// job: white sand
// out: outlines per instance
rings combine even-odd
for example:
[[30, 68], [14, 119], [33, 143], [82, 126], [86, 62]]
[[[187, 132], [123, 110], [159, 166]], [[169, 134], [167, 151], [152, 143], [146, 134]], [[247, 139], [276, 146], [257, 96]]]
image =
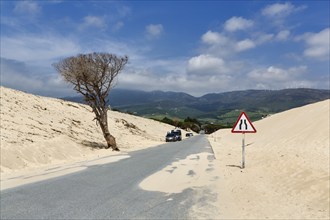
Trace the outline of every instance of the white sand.
[[242, 170], [238, 168], [241, 164], [241, 152], [242, 134], [232, 134], [230, 129], [221, 130], [211, 135], [209, 139], [216, 153], [217, 159], [220, 164], [219, 170], [222, 181], [218, 184], [221, 199], [218, 204], [222, 218], [251, 219], [329, 219], [329, 177], [329, 169], [330, 163], [329, 159], [330, 149], [329, 141], [330, 131], [330, 101], [321, 102], [294, 109], [268, 117], [253, 124], [257, 130], [257, 134], [246, 134], [246, 168]]
[[108, 114], [109, 130], [116, 138], [117, 143], [121, 151], [120, 153], [113, 152], [111, 149], [100, 149], [106, 146], [100, 127], [93, 121], [94, 115], [89, 106], [56, 99], [37, 96], [6, 88], [0, 86], [1, 102], [1, 122], [0, 126], [1, 132], [1, 163], [0, 168], [2, 181], [9, 176], [11, 177], [17, 172], [38, 172], [57, 165], [71, 164], [81, 161], [93, 160], [97, 158], [116, 155], [125, 155], [125, 152], [141, 149], [158, 145], [164, 143], [166, 133], [174, 127], [156, 121], [122, 113], [110, 111]]
[[[167, 166], [163, 169], [153, 174], [145, 179], [140, 183], [140, 187], [145, 190], [161, 192], [166, 193], [171, 200], [171, 195], [184, 192], [186, 190], [193, 190], [194, 195], [192, 200], [193, 205], [189, 213], [191, 218], [205, 219], [218, 218], [220, 214], [216, 205], [218, 199], [217, 187], [220, 181], [217, 168], [217, 162], [214, 158], [213, 154], [205, 152], [189, 155], [187, 158], [178, 160]], [[192, 201], [183, 201], [180, 203], [190, 202]]]
[[210, 183], [213, 178], [213, 163], [206, 158], [213, 154], [207, 153], [201, 153], [197, 154], [189, 155], [186, 159], [176, 161], [166, 167], [162, 170], [150, 176], [141, 182], [140, 187], [146, 190], [152, 191], [156, 191], [168, 193], [180, 193], [189, 188], [200, 187], [205, 186], [205, 181], [206, 179], [210, 181]]
[[[217, 160], [210, 161], [206, 153], [191, 155], [170, 165], [145, 179], [140, 186], [146, 190], [163, 192], [169, 195], [193, 189], [195, 194], [191, 218], [209, 219], [329, 219], [329, 165], [330, 101], [322, 102], [283, 112], [254, 123], [258, 132], [254, 134], [246, 134], [246, 167], [243, 171], [239, 168], [241, 161], [241, 134], [231, 134], [230, 129], [221, 130], [208, 137], [216, 154]], [[117, 161], [129, 157], [126, 152], [149, 147], [164, 143], [164, 135], [173, 127], [151, 120], [117, 112], [109, 112], [109, 123], [110, 131], [116, 137], [121, 153], [98, 148], [106, 146], [99, 127], [91, 120], [95, 117], [88, 106], [56, 99], [40, 97], [1, 87], [1, 187], [7, 188], [39, 180], [40, 176], [52, 177], [82, 170], [90, 165]]]

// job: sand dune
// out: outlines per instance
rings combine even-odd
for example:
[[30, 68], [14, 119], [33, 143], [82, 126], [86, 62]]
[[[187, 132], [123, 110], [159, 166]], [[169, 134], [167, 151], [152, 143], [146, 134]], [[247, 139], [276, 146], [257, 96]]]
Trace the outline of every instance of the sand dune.
[[[144, 180], [140, 186], [148, 190], [169, 193], [178, 193], [188, 188], [193, 188], [196, 193], [196, 202], [192, 205], [191, 218], [220, 219], [329, 219], [329, 177], [329, 166], [330, 100], [317, 103], [276, 114], [253, 123], [257, 130], [257, 134], [246, 134], [246, 169], [240, 169], [241, 157], [241, 134], [231, 134], [230, 129], [221, 130], [209, 136], [209, 140], [218, 159], [213, 161], [211, 174], [202, 172], [208, 167], [207, 155], [192, 155], [184, 160], [172, 164]], [[109, 112], [109, 127], [122, 151], [119, 153], [103, 149], [105, 142], [99, 128], [93, 120], [94, 116], [88, 106], [56, 99], [36, 96], [1, 87], [1, 181], [1, 187], [11, 187], [22, 183], [22, 179], [31, 179], [37, 168], [54, 166], [43, 171], [63, 170], [71, 172], [83, 169], [82, 161], [96, 162], [93, 158], [99, 158], [105, 163], [119, 160], [126, 157], [125, 152], [153, 146], [164, 143], [164, 134], [173, 127], [151, 120], [117, 112]], [[209, 186], [207, 194], [213, 194], [212, 200], [202, 203], [198, 202], [205, 193], [205, 186]], [[160, 179], [171, 181], [171, 177], [176, 187], [169, 188], [168, 184], [153, 184]], [[195, 172], [193, 178], [181, 178], [191, 171]], [[16, 175], [17, 179], [7, 178], [12, 173]], [[173, 167], [178, 167], [174, 172], [168, 173]], [[31, 176], [26, 173], [30, 170], [34, 171]], [[199, 162], [193, 159], [198, 156]], [[219, 177], [214, 181], [214, 175]], [[189, 165], [189, 169], [183, 165]]]
[[[41, 97], [2, 87], [1, 89], [1, 173], [9, 173], [14, 171], [37, 168], [50, 165], [65, 163], [71, 163], [75, 161], [85, 160], [108, 155], [116, 155], [116, 153], [105, 149], [99, 149], [105, 147], [105, 142], [100, 129], [93, 120], [94, 114], [88, 106], [80, 104], [52, 98]], [[156, 121], [112, 111], [109, 114], [109, 129], [116, 138], [118, 146], [123, 152], [140, 149], [164, 143], [164, 138], [167, 131], [173, 129], [173, 127]]]
[[230, 129], [222, 130], [210, 135], [209, 139], [216, 153], [217, 158], [220, 164], [219, 170], [222, 180], [219, 189], [221, 199], [218, 205], [223, 218], [258, 219], [262, 218], [277, 219], [329, 219], [329, 169], [330, 163], [329, 159], [330, 149], [329, 141], [330, 127], [330, 100], [321, 102], [294, 109], [274, 115], [253, 123], [257, 130], [257, 134], [246, 134], [246, 169], [240, 170], [241, 160], [241, 148], [242, 134], [232, 134]]

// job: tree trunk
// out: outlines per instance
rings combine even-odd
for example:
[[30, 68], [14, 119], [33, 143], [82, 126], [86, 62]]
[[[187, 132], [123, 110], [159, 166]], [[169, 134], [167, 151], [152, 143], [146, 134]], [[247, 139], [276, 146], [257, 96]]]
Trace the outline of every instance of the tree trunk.
[[119, 151], [119, 147], [118, 149], [116, 142], [115, 137], [111, 135], [108, 129], [107, 117], [107, 113], [105, 111], [105, 113], [103, 112], [101, 116], [99, 121], [101, 129], [102, 129], [103, 135], [107, 143], [107, 145], [106, 149], [110, 148], [110, 146], [113, 150], [114, 151]]
[[[104, 133], [104, 138], [105, 138], [107, 143], [107, 147], [106, 149], [110, 148], [110, 146], [113, 150], [114, 151], [119, 151], [119, 148], [117, 147], [115, 137], [113, 136], [108, 132], [106, 133]], [[108, 128], [105, 129], [108, 130]]]

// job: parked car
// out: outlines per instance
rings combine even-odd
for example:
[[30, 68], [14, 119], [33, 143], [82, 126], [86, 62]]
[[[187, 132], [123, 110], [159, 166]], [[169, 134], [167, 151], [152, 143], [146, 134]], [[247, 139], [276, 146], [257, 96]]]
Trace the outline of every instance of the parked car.
[[172, 133], [173, 132], [168, 132], [165, 139], [166, 142], [173, 142], [177, 141], [177, 137], [176, 134]]
[[172, 130], [171, 133], [175, 134], [177, 141], [181, 141], [182, 139], [181, 130], [177, 129], [178, 130]]
[[186, 137], [192, 137], [193, 135], [193, 133], [186, 133]]

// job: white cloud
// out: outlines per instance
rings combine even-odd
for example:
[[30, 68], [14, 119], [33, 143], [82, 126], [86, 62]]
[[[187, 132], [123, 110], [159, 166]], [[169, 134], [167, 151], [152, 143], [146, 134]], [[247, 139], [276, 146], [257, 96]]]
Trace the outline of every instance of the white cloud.
[[258, 68], [251, 71], [247, 74], [248, 80], [250, 86], [254, 85], [258, 89], [273, 89], [296, 88], [314, 88], [324, 84], [324, 82], [320, 82], [320, 80], [308, 80], [304, 79], [306, 73], [308, 69], [307, 66], [299, 66], [288, 68], [281, 68], [273, 66], [269, 66], [268, 68]]
[[227, 68], [223, 59], [207, 54], [203, 54], [195, 57], [192, 57], [188, 62], [187, 70], [189, 74], [190, 73], [195, 74], [195, 73], [204, 75], [208, 74], [215, 75], [213, 74], [223, 73], [227, 72]]
[[201, 54], [201, 55], [193, 57], [189, 59], [185, 58], [168, 60], [151, 60], [145, 59], [139, 61], [140, 65], [134, 60], [124, 71], [119, 77], [118, 82], [118, 88], [124, 88], [139, 89], [151, 91], [152, 90], [174, 91], [187, 92], [195, 96], [203, 95], [207, 93], [228, 90], [232, 90], [233, 82], [234, 77], [229, 73], [233, 72], [236, 73], [236, 70], [240, 69], [241, 65], [237, 63], [227, 64], [223, 59], [207, 54]]
[[[60, 58], [93, 51], [107, 51], [119, 55], [128, 55], [130, 62], [119, 76], [118, 87], [154, 90], [158, 89], [189, 92], [195, 95], [200, 95], [209, 92], [216, 92], [232, 90], [240, 90], [253, 88], [257, 85], [261, 88], [280, 88], [298, 85], [312, 85], [312, 81], [302, 80], [307, 68], [296, 64], [297, 67], [277, 67], [275, 63], [280, 63], [283, 56], [278, 55], [279, 59], [268, 59], [277, 55], [278, 51], [274, 50], [274, 54], [264, 54], [265, 50], [251, 50], [265, 44], [272, 43], [270, 48], [276, 48], [276, 44], [287, 45], [278, 42], [294, 38], [288, 29], [298, 31], [293, 24], [289, 28], [285, 25], [279, 28], [270, 27], [269, 24], [293, 13], [299, 9], [290, 3], [280, 3], [269, 6], [263, 10], [264, 15], [270, 18], [262, 17], [265, 21], [246, 19], [242, 17], [232, 17], [223, 24], [223, 30], [218, 32], [210, 30], [204, 33], [200, 39], [201, 47], [197, 49], [199, 53], [195, 56], [179, 58], [175, 57], [170, 60], [156, 60], [152, 57], [145, 57], [155, 53], [150, 53], [152, 45], [148, 42], [142, 45], [136, 42], [146, 42], [138, 39], [128, 40], [124, 42], [119, 42], [111, 38], [111, 31], [118, 31], [131, 21], [123, 19], [131, 14], [131, 9], [126, 7], [114, 6], [114, 12], [106, 15], [98, 14], [82, 17], [80, 23], [80, 28], [95, 28], [104, 29], [108, 27], [108, 34], [96, 35], [90, 40], [85, 41], [89, 36], [77, 36], [82, 32], [70, 32], [68, 38], [51, 33], [47, 34], [42, 32], [55, 28], [55, 22], [44, 24], [40, 22], [33, 24], [31, 31], [37, 29], [39, 33], [29, 34], [27, 26], [21, 22], [19, 26], [15, 25], [16, 29], [27, 27], [24, 34], [12, 36], [1, 35], [1, 55], [5, 58], [23, 62], [27, 67], [19, 69], [14, 69], [16, 63], [7, 64], [6, 70], [1, 66], [1, 77], [5, 77], [6, 81], [31, 90], [53, 90], [55, 95], [61, 93], [54, 90], [63, 82], [56, 76], [51, 64]], [[300, 48], [300, 52], [304, 51], [305, 56], [324, 60], [324, 54], [329, 57], [329, 43], [324, 39], [329, 39], [329, 28], [326, 35], [319, 33], [309, 33], [300, 39], [307, 47]], [[145, 27], [145, 35], [150, 39], [160, 37], [164, 34], [164, 28], [162, 24], [153, 23]], [[39, 14], [41, 9], [37, 3], [35, 8], [22, 10], [17, 8], [15, 22], [22, 18], [19, 13]], [[14, 26], [13, 18], [9, 16], [7, 21], [2, 19], [2, 24]], [[292, 56], [298, 54], [299, 50], [293, 46], [289, 48]], [[254, 69], [256, 65], [261, 65], [262, 62], [269, 62], [268, 66]], [[240, 57], [240, 53], [250, 50], [254, 52]], [[69, 19], [71, 26], [79, 27], [73, 20]], [[317, 78], [319, 74], [308, 75], [309, 79]], [[57, 24], [64, 24], [58, 20]], [[295, 62], [301, 63], [303, 59]], [[315, 87], [321, 84], [315, 83]], [[115, 33], [119, 37], [120, 33]]]
[[256, 45], [253, 41], [249, 39], [245, 39], [245, 40], [240, 41], [236, 43], [236, 47], [235, 49], [240, 52], [241, 51], [243, 51], [254, 48], [255, 46], [256, 48]]
[[42, 83], [32, 78], [30, 71], [24, 62], [21, 62], [7, 59], [1, 58], [1, 84], [5, 86], [17, 88], [18, 85], [20, 90], [25, 90], [29, 88], [40, 88], [42, 85]]
[[84, 21], [79, 27], [80, 30], [82, 30], [90, 27], [99, 28], [101, 29], [106, 28], [106, 23], [103, 17], [95, 16], [86, 16], [85, 18], [84, 16]]
[[283, 30], [276, 34], [259, 32], [251, 33], [249, 34], [249, 38], [241, 39], [237, 39], [239, 35], [233, 34], [229, 35], [228, 33], [221, 32], [223, 33], [215, 32], [210, 30], [201, 36], [201, 40], [206, 46], [203, 52], [217, 56], [223, 57], [227, 57], [245, 51], [250, 50], [264, 44], [276, 41], [284, 41], [289, 39], [290, 35], [290, 30]]
[[262, 11], [262, 13], [264, 16], [273, 17], [284, 17], [290, 14], [296, 9], [295, 6], [288, 2], [284, 3], [277, 3], [270, 5], [266, 6]]
[[123, 73], [119, 75], [118, 84], [118, 88], [126, 88], [144, 90], [152, 91], [153, 90], [176, 91], [183, 91], [181, 87], [187, 84], [187, 78], [182, 67], [185, 62], [179, 59], [167, 60], [151, 60], [143, 58], [139, 60], [132, 60], [128, 66], [124, 69]]
[[261, 68], [253, 70], [248, 73], [248, 77], [252, 79], [256, 82], [267, 82], [270, 84], [274, 82], [272, 81], [279, 82], [286, 82], [286, 81], [295, 79], [298, 76], [306, 72], [307, 68], [306, 66], [302, 66], [294, 67], [288, 69], [284, 69], [273, 66], [271, 66], [267, 68]]
[[43, 68], [35, 68], [34, 66], [30, 66], [23, 62], [16, 61], [7, 59], [1, 58], [1, 85], [11, 88], [13, 88], [35, 94], [49, 96], [53, 96], [62, 97], [75, 94], [68, 84], [65, 83], [59, 74], [55, 73], [54, 69], [51, 74], [44, 73], [45, 69]]
[[304, 5], [300, 6], [296, 6], [289, 2], [285, 2], [287, 3], [277, 3], [270, 5], [267, 6], [261, 10], [261, 14], [270, 19], [272, 21], [268, 25], [272, 24], [281, 28], [285, 28], [286, 27], [285, 22], [286, 18], [291, 15], [295, 13], [303, 10], [307, 8], [308, 7]]
[[256, 33], [255, 42], [255, 43], [261, 45], [259, 44], [267, 43], [273, 40], [274, 38], [274, 34], [268, 34], [262, 33], [258, 33], [257, 35]]
[[254, 25], [254, 22], [251, 20], [245, 19], [241, 17], [233, 17], [231, 18], [225, 22], [224, 27], [225, 30], [231, 32], [237, 31], [240, 30], [244, 30], [250, 28]]
[[146, 32], [148, 37], [152, 38], [156, 38], [160, 37], [163, 32], [164, 29], [162, 24], [151, 24], [147, 26], [146, 27]]
[[14, 12], [16, 13], [28, 15], [35, 15], [41, 12], [41, 7], [36, 3], [38, 2], [30, 1], [17, 1], [16, 6], [15, 4]]
[[205, 33], [202, 37], [202, 41], [207, 44], [224, 44], [228, 43], [229, 39], [221, 34], [217, 32], [215, 32], [209, 31]]
[[284, 30], [280, 31], [276, 36], [276, 39], [280, 41], [284, 41], [288, 39], [290, 35], [290, 31], [288, 30]]
[[206, 49], [203, 53], [211, 54], [220, 57], [225, 57], [244, 51], [251, 49], [256, 47], [259, 42], [251, 39], [236, 40], [233, 38], [226, 37], [225, 34], [211, 31], [209, 31], [202, 35], [202, 42], [206, 44]]
[[327, 28], [317, 33], [311, 33], [307, 34], [303, 37], [302, 37], [305, 41], [307, 47], [304, 51], [304, 55], [307, 57], [313, 58], [321, 60], [329, 60], [329, 54], [330, 48], [329, 44], [330, 34], [330, 28]]
[[81, 51], [80, 47], [76, 41], [66, 38], [51, 35], [53, 36], [44, 35], [46, 36], [34, 35], [29, 36], [23, 35], [18, 35], [20, 36], [4, 37], [1, 38], [1, 43], [2, 47], [1, 56], [4, 58], [16, 60], [26, 62], [36, 62], [41, 64], [47, 61], [47, 65], [50, 64], [48, 62], [57, 58], [66, 56], [75, 55]]
[[[108, 51], [119, 56], [128, 55], [130, 62], [137, 66], [144, 66], [147, 62], [145, 57], [141, 57], [141, 53], [145, 47], [141, 49], [137, 47], [133, 47], [128, 44], [108, 39], [104, 40], [100, 39], [94, 39], [94, 41], [89, 43], [87, 42], [80, 45], [79, 41], [52, 34], [40, 35], [1, 37], [1, 84], [9, 87], [18, 89], [37, 94], [61, 97], [72, 95], [76, 95], [70, 86], [63, 82], [52, 66], [52, 63], [59, 61], [60, 58], [64, 58], [70, 56], [74, 56], [80, 53], [87, 53], [95, 51]], [[142, 86], [140, 89], [144, 89]]]

